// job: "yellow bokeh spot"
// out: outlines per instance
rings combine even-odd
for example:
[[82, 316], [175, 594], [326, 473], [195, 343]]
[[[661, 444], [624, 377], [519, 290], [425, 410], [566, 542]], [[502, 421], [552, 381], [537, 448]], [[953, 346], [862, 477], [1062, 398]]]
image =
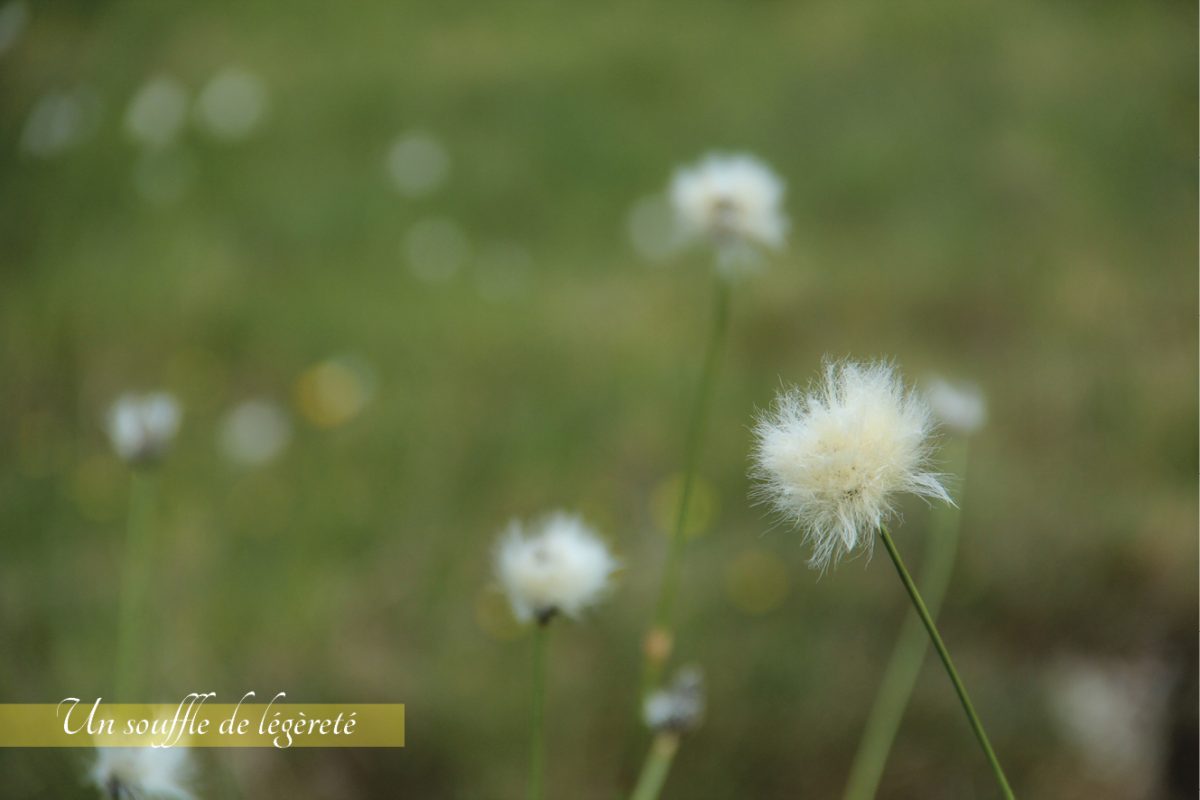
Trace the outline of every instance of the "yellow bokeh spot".
[[[668, 536], [672, 535], [675, 529], [683, 485], [683, 475], [676, 474], [662, 481], [654, 490], [651, 496], [651, 514], [655, 527], [662, 533]], [[705, 532], [713, 522], [717, 509], [716, 494], [711, 484], [697, 475], [693, 483], [684, 533], [688, 538], [698, 536]]]
[[511, 641], [520, 637], [524, 630], [523, 626], [515, 619], [507, 600], [496, 588], [484, 588], [477, 594], [475, 604], [475, 620], [480, 629], [491, 638], [502, 641]]
[[789, 591], [789, 574], [785, 564], [775, 555], [763, 549], [750, 549], [741, 553], [727, 566], [725, 577], [725, 588], [727, 596], [734, 606], [745, 613], [753, 615], [764, 614], [778, 607], [785, 599]]
[[327, 360], [307, 368], [296, 380], [294, 391], [295, 404], [301, 416], [316, 427], [332, 428], [344, 425], [360, 413], [370, 400], [370, 385], [365, 371], [343, 360]]

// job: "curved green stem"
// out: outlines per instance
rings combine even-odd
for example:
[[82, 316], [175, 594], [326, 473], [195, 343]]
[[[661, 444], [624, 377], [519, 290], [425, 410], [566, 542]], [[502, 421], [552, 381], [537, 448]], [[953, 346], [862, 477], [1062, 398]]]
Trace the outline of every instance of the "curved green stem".
[[148, 606], [146, 602], [153, 561], [151, 551], [155, 504], [155, 475], [144, 470], [134, 470], [131, 477], [129, 506], [123, 571], [120, 577], [121, 583], [120, 602], [117, 631], [117, 658], [114, 688], [116, 701], [133, 703], [133, 693], [147, 691], [144, 682], [146, 654], [144, 650], [144, 639]]
[[534, 630], [532, 677], [532, 705], [530, 767], [529, 785], [527, 797], [531, 800], [541, 800], [543, 792], [544, 756], [544, 719], [547, 641], [548, 635], [547, 623], [539, 621]]
[[689, 509], [693, 493], [705, 426], [723, 346], [728, 333], [731, 288], [728, 280], [718, 275], [715, 279], [713, 314], [700, 375], [697, 383], [685, 439], [683, 479], [674, 524], [657, 600], [652, 633], [664, 643], [663, 652], [647, 652], [643, 676], [643, 694], [657, 685], [670, 648], [671, 636], [671, 617], [680, 579]]
[[932, 617], [921, 595], [903, 562], [892, 538], [886, 528], [880, 525], [879, 534], [895, 566], [899, 576], [948, 674], [970, 723], [972, 729], [992, 768], [996, 780], [1006, 800], [1014, 800], [1014, 795], [989, 740]]
[[[929, 641], [918, 615], [914, 609], [906, 615], [894, 650], [868, 716], [861, 741], [853, 763], [844, 796], [844, 800], [870, 800], [875, 797], [894, 741], [927, 653]], [[959, 505], [939, 505], [934, 510], [923, 563], [921, 581], [927, 606], [935, 619], [949, 585], [957, 550], [961, 501], [960, 495]], [[947, 445], [947, 471], [965, 480], [967, 446], [966, 439], [950, 439]]]
[[655, 736], [633, 792], [630, 800], [657, 800], [669, 772], [679, 744], [679, 737], [676, 733], [662, 732]]

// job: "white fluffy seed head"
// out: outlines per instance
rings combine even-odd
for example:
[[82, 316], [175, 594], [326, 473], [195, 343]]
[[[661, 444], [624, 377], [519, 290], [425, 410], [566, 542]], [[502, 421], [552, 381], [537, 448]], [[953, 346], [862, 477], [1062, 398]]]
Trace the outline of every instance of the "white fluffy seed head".
[[125, 394], [118, 398], [109, 409], [106, 428], [113, 447], [119, 457], [131, 464], [142, 465], [156, 461], [164, 455], [178, 431], [182, 415], [180, 406], [172, 395], [162, 392], [143, 395]]
[[656, 732], [666, 731], [680, 733], [688, 732], [697, 728], [703, 719], [705, 708], [705, 698], [703, 674], [699, 667], [691, 665], [680, 669], [670, 685], [648, 695], [643, 702], [643, 719], [648, 728]]
[[107, 800], [192, 800], [194, 796], [188, 785], [193, 781], [194, 771], [188, 748], [179, 747], [117, 747], [113, 748], [98, 748], [97, 758], [90, 772], [91, 781]]
[[926, 390], [926, 396], [934, 414], [945, 427], [964, 436], [977, 432], [986, 422], [987, 411], [985, 398], [979, 386], [969, 383], [953, 383], [938, 377], [929, 381]]
[[802, 530], [813, 549], [810, 564], [820, 569], [859, 549], [871, 550], [875, 532], [894, 511], [893, 496], [904, 491], [952, 503], [937, 474], [928, 471], [931, 414], [922, 397], [904, 387], [893, 367], [885, 362], [867, 364], [826, 362], [822, 382], [807, 391], [793, 389], [780, 394], [772, 410], [761, 417], [756, 426], [755, 470], [761, 497]]
[[755, 260], [756, 248], [781, 249], [785, 242], [788, 222], [781, 208], [785, 185], [764, 163], [749, 155], [713, 153], [707, 156], [694, 166], [679, 169], [672, 179], [669, 194], [681, 231], [690, 238], [708, 240], [717, 248], [721, 269], [728, 274]]
[[496, 574], [509, 600], [516, 617], [523, 621], [535, 619], [543, 624], [558, 612], [574, 618], [585, 608], [599, 601], [609, 586], [610, 577], [618, 565], [605, 543], [579, 516], [555, 512], [528, 526], [516, 521], [511, 523], [497, 545], [494, 556]]

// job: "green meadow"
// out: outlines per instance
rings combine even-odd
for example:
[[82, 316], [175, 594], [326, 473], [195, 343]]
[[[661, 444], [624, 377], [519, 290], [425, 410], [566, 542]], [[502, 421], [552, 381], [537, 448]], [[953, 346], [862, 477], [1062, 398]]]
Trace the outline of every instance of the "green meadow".
[[[603, 533], [623, 565], [609, 600], [551, 635], [546, 796], [590, 800], [628, 797], [650, 739], [636, 718], [642, 635], [650, 620], [683, 464], [685, 422], [709, 324], [714, 276], [702, 249], [663, 253], [631, 238], [675, 170], [714, 150], [755, 153], [786, 181], [789, 246], [734, 289], [730, 330], [711, 407], [677, 611], [676, 664], [700, 663], [707, 674], [708, 718], [681, 746], [663, 798], [838, 798], [908, 601], [884, 552], [815, 573], [799, 534], [749, 497], [753, 421], [782, 386], [810, 384], [826, 357], [891, 358], [914, 383], [936, 374], [979, 384], [987, 398], [988, 424], [969, 441], [969, 470], [948, 480], [962, 510], [958, 557], [939, 623], [1019, 797], [1106, 800], [1195, 797], [1197, 574], [1197, 9], [1182, 3], [817, 2], [503, 3], [33, 2], [19, 35], [0, 56], [0, 701], [44, 704], [111, 693], [131, 471], [113, 454], [103, 427], [109, 404], [125, 390], [170, 390], [184, 407], [180, 434], [158, 470], [144, 700], [168, 703], [199, 690], [233, 703], [247, 690], [304, 703], [405, 702], [405, 750], [205, 751], [197, 761], [199, 798], [516, 798], [526, 790], [530, 632], [514, 621], [492, 575], [492, 545], [510, 519], [577, 509]], [[939, 663], [926, 661], [884, 774], [879, 798], [986, 799], [996, 790]], [[0, 751], [0, 798], [87, 798], [87, 751]], [[263, 463], [232, 462], [221, 443], [228, 412], [250, 399], [281, 410], [291, 436]], [[256, 76], [263, 91], [252, 131], [222, 139], [197, 109], [212, 78], [233, 67]], [[131, 137], [130, 103], [156, 75], [184, 89], [188, 110], [166, 142]], [[405, 193], [388, 167], [394, 142], [418, 131], [446, 156], [435, 187]], [[917, 575], [934, 510], [908, 499], [893, 533]]]

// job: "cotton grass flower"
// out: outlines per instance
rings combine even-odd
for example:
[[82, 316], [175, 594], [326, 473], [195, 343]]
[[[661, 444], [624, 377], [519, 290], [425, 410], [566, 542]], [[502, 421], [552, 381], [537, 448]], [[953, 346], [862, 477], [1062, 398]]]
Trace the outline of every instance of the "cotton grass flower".
[[189, 750], [181, 747], [116, 747], [112, 748], [98, 748], [98, 756], [90, 772], [90, 779], [107, 800], [191, 800], [195, 797], [188, 787], [193, 778], [194, 771]]
[[[680, 233], [685, 239], [706, 241], [712, 246], [716, 263], [712, 316], [686, 429], [683, 454], [683, 478], [668, 552], [664, 562], [653, 619], [643, 639], [644, 664], [642, 681], [644, 693], [656, 688], [675, 642], [671, 620], [681, 578], [685, 536], [709, 412], [730, 320], [731, 296], [738, 278], [757, 263], [760, 248], [779, 249], [784, 243], [788, 223], [780, 208], [784, 192], [783, 183], [769, 168], [755, 158], [742, 154], [710, 154], [693, 166], [677, 170], [667, 191]], [[652, 232], [657, 225], [652, 204], [649, 214]]]
[[703, 674], [699, 667], [692, 665], [681, 668], [670, 685], [649, 694], [643, 702], [643, 719], [648, 728], [656, 732], [667, 731], [682, 733], [694, 730], [702, 720], [705, 708], [705, 702]]
[[149, 554], [155, 525], [153, 520], [157, 491], [157, 476], [145, 467], [157, 462], [167, 451], [180, 426], [181, 412], [178, 402], [168, 393], [159, 392], [141, 396], [129, 394], [120, 397], [110, 408], [107, 423], [108, 433], [116, 454], [134, 468], [130, 482], [130, 496], [117, 633], [117, 667], [115, 679], [116, 694], [124, 702], [129, 702], [135, 693], [142, 690], [142, 677], [148, 661], [144, 646], [144, 618], [149, 582], [153, 567]]
[[1153, 658], [1109, 659], [1062, 657], [1053, 662], [1045, 675], [1045, 699], [1053, 721], [1067, 742], [1077, 751], [1092, 774], [1121, 797], [1144, 798], [1156, 796], [1154, 791], [1168, 744], [1165, 734], [1170, 730], [1171, 688], [1174, 681], [1169, 666]]
[[643, 720], [655, 735], [631, 796], [631, 800], [657, 800], [661, 793], [683, 735], [695, 729], [702, 722], [705, 706], [703, 675], [698, 667], [686, 666], [679, 671], [670, 685], [646, 695], [643, 704]]
[[678, 170], [671, 181], [669, 196], [681, 231], [687, 238], [708, 240], [716, 247], [722, 271], [726, 272], [754, 260], [756, 248], [781, 249], [785, 242], [788, 222], [781, 209], [785, 189], [783, 183], [764, 163], [749, 155], [712, 153], [706, 156], [696, 165]]
[[495, 550], [495, 571], [517, 618], [522, 621], [534, 619], [543, 625], [558, 613], [573, 617], [600, 600], [608, 588], [617, 563], [604, 542], [579, 516], [556, 512], [529, 526], [513, 521]]
[[894, 495], [904, 492], [952, 503], [937, 474], [927, 471], [932, 414], [922, 396], [905, 388], [892, 365], [888, 363], [827, 362], [822, 381], [808, 391], [794, 389], [780, 394], [773, 409], [758, 420], [755, 473], [761, 482], [759, 492], [778, 512], [801, 528], [814, 550], [809, 563], [822, 570], [845, 554], [872, 549], [876, 534], [883, 543], [916, 612], [944, 666], [1004, 798], [1013, 800], [1014, 794], [932, 616], [884, 523], [894, 510]]
[[126, 394], [118, 398], [109, 410], [106, 428], [114, 450], [121, 459], [133, 465], [145, 465], [156, 461], [162, 457], [168, 449], [179, 428], [182, 416], [181, 408], [173, 396], [163, 391], [144, 395]]
[[905, 389], [893, 366], [885, 362], [865, 364], [828, 362], [825, 367], [822, 383], [806, 391], [795, 389], [780, 394], [772, 411], [760, 417], [756, 429], [755, 471], [761, 482], [759, 492], [779, 513], [802, 529], [813, 550], [810, 564], [819, 570], [859, 549], [872, 550], [875, 533], [894, 512], [894, 495], [905, 492], [952, 503], [937, 474], [928, 471], [932, 417], [922, 397]]
[[974, 384], [962, 382], [952, 382], [940, 377], [936, 377], [929, 381], [925, 391], [930, 406], [938, 420], [948, 429], [958, 434], [965, 436], [975, 433], [986, 423], [987, 411], [985, 398], [980, 387]]
[[574, 617], [601, 598], [609, 586], [611, 575], [618, 565], [604, 542], [579, 516], [556, 511], [530, 526], [514, 521], [498, 543], [494, 556], [496, 573], [517, 618], [522, 621], [537, 620], [533, 635], [532, 692], [533, 703], [531, 719], [529, 800], [539, 800], [542, 796], [545, 745], [544, 714], [549, 622], [560, 613]]

